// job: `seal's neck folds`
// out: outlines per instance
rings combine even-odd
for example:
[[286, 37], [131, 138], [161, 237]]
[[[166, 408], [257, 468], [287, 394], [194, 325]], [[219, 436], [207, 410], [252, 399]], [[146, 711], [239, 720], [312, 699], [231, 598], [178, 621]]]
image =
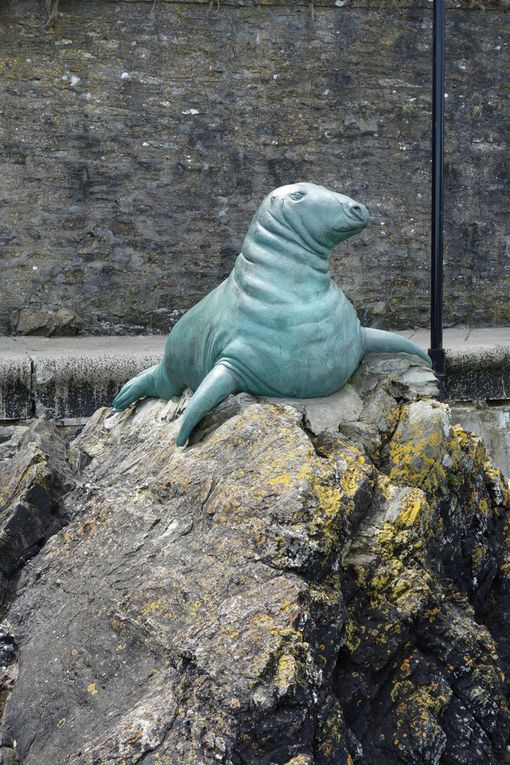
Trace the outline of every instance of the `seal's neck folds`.
[[243, 290], [261, 297], [261, 292], [267, 292], [269, 297], [271, 293], [278, 292], [282, 300], [284, 291], [291, 300], [301, 296], [304, 300], [313, 299], [330, 287], [329, 258], [332, 250], [318, 243], [307, 242], [292, 229], [267, 213], [262, 220], [256, 215], [250, 226], [242, 246], [242, 250], [236, 261], [234, 268], [234, 277]]

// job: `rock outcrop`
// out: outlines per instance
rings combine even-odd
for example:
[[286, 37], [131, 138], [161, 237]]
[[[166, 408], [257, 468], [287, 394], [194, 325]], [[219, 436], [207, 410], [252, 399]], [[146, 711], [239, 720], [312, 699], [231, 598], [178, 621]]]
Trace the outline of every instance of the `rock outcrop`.
[[[448, 407], [434, 400], [431, 373], [406, 358], [368, 357], [349, 383], [324, 412], [324, 401], [268, 403], [243, 394], [227, 400], [203, 421], [191, 447], [177, 450], [175, 438], [184, 401], [147, 401], [122, 414], [100, 409], [69, 449], [76, 484], [60, 495], [58, 517], [70, 520], [23, 569], [1, 635], [6, 758], [27, 765], [213, 765], [398, 765], [499, 765], [505, 762], [509, 728], [507, 670], [510, 658], [510, 493], [507, 480], [493, 467], [481, 440], [452, 424]], [[16, 470], [24, 450], [4, 463]]]
[[41, 335], [47, 337], [56, 335], [63, 336], [71, 336], [79, 333], [81, 325], [80, 318], [72, 311], [65, 307], [61, 307], [53, 312], [44, 307], [36, 307], [23, 308], [20, 312], [18, 323], [16, 330], [20, 335]]
[[18, 433], [14, 427], [11, 438], [0, 444], [0, 604], [4, 600], [9, 582], [28, 558], [32, 557], [48, 538], [67, 522], [59, 498], [74, 486], [66, 454], [66, 445], [56, 426], [46, 421], [37, 421], [25, 433]]

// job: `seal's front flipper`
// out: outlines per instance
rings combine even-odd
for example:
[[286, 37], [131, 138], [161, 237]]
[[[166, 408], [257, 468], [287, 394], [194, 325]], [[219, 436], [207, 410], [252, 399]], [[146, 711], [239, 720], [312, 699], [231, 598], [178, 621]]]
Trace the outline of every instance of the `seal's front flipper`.
[[126, 383], [112, 402], [112, 407], [118, 411], [124, 410], [132, 403], [142, 397], [149, 397], [162, 398], [166, 400], [181, 393], [184, 387], [172, 384], [168, 379], [164, 372], [162, 366], [158, 364], [143, 371]]
[[237, 392], [239, 388], [238, 381], [230, 370], [219, 362], [205, 377], [190, 400], [184, 413], [182, 422], [176, 442], [179, 447], [185, 445], [193, 429], [206, 414], [230, 394]]

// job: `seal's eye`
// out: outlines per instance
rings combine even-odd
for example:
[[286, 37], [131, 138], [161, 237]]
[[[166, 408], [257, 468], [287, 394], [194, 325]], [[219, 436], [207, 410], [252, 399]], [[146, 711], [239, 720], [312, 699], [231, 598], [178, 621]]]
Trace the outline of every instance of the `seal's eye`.
[[299, 200], [305, 196], [305, 192], [303, 191], [298, 191], [294, 192], [289, 195], [291, 199], [296, 200], [296, 201]]

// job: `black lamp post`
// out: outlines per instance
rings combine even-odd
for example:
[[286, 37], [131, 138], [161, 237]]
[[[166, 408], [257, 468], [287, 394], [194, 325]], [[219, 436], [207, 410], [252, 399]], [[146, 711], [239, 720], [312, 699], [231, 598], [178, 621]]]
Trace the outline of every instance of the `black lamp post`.
[[443, 150], [444, 128], [444, 88], [445, 78], [444, 74], [445, 48], [445, 0], [433, 0], [433, 90], [432, 113], [432, 207], [431, 222], [432, 226], [431, 239], [431, 345], [429, 353], [433, 363], [434, 370], [437, 375], [444, 375], [445, 367], [445, 353], [443, 347]]

